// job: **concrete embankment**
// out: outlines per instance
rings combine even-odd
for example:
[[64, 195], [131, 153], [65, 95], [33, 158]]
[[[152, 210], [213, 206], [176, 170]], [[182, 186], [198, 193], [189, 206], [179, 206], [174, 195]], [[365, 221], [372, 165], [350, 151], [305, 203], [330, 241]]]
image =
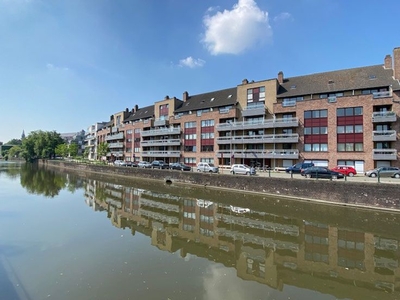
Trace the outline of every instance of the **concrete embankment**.
[[49, 160], [45, 161], [40, 161], [40, 165], [51, 167], [63, 168], [81, 172], [93, 172], [97, 173], [163, 181], [170, 180], [175, 183], [191, 184], [195, 185], [259, 193], [279, 196], [282, 197], [291, 197], [303, 200], [318, 201], [324, 201], [335, 204], [344, 205], [350, 205], [373, 208], [397, 210], [400, 211], [400, 206], [399, 185], [395, 184], [364, 182], [353, 182], [341, 180], [315, 180], [298, 177], [294, 178], [280, 178], [257, 176], [238, 176], [227, 174], [215, 174], [191, 172], [183, 172], [172, 170], [159, 170], [99, 165], [80, 164], [72, 162], [57, 160]]

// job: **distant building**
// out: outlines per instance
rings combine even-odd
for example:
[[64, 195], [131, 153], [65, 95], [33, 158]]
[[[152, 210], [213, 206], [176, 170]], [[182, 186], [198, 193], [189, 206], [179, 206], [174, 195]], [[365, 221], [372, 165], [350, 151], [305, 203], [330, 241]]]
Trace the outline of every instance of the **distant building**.
[[83, 129], [82, 131], [74, 133], [60, 133], [61, 139], [62, 137], [66, 144], [70, 144], [74, 143], [78, 145], [78, 155], [82, 155], [84, 151], [84, 146], [85, 136], [85, 132]]
[[84, 150], [88, 149], [88, 157], [86, 157], [90, 160], [94, 160], [98, 159], [97, 154], [97, 131], [101, 130], [107, 123], [108, 122], [98, 122], [88, 127], [86, 134], [86, 136], [84, 142]]

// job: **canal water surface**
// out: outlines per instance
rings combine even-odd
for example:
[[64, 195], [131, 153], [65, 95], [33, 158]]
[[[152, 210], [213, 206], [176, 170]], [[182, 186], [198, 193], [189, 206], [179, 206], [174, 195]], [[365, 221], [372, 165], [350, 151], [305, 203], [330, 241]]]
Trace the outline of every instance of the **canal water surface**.
[[334, 206], [218, 190], [205, 187], [197, 188], [181, 185], [169, 185], [159, 181], [148, 181], [83, 174], [79, 175], [63, 171], [38, 169], [30, 165], [0, 162], [0, 298], [5, 300], [68, 299], [172, 299], [233, 299], [319, 299], [400, 299], [400, 215], [396, 213]]

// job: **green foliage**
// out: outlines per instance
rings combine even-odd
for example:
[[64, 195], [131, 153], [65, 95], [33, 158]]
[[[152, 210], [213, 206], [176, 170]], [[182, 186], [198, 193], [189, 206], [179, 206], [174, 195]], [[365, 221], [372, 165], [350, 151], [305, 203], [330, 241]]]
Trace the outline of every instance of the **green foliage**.
[[89, 147], [85, 147], [83, 154], [83, 158], [86, 159], [90, 158], [89, 157], [90, 149]]
[[55, 150], [58, 146], [64, 142], [59, 133], [54, 132], [56, 131], [49, 132], [45, 132], [40, 130], [31, 132], [22, 142], [22, 156], [27, 162], [31, 162], [36, 159], [43, 158], [51, 158], [55, 157]]
[[70, 157], [76, 157], [78, 153], [78, 145], [76, 143], [72, 143], [68, 145], [68, 153]]
[[22, 144], [22, 140], [18, 139], [13, 139], [11, 140], [5, 144], [9, 145], [16, 145], [21, 146]]
[[8, 157], [11, 158], [19, 158], [23, 150], [21, 146], [15, 145], [17, 146], [14, 146], [8, 150]]
[[99, 144], [97, 150], [98, 155], [98, 159], [101, 159], [101, 157], [106, 156], [109, 151], [109, 147], [107, 143], [103, 142]]

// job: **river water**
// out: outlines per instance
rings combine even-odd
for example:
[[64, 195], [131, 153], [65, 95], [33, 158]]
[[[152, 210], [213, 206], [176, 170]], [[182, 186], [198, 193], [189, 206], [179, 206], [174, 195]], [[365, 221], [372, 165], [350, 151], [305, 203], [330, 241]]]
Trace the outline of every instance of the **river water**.
[[172, 299], [308, 299], [400, 299], [400, 214], [388, 212], [341, 207], [218, 190], [205, 187], [197, 188], [181, 185], [168, 185], [163, 182], [85, 174], [77, 175], [63, 171], [39, 169], [30, 165], [0, 162], [0, 300], [71, 299]]

